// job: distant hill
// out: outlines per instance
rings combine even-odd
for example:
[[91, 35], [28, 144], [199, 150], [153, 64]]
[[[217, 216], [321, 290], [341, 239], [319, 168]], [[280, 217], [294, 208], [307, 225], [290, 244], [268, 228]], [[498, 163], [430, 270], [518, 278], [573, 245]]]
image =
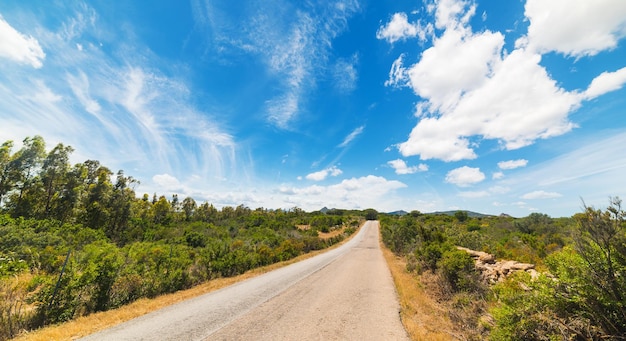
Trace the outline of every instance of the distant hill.
[[409, 213], [403, 210], [398, 210], [400, 211], [389, 212], [386, 214], [393, 215], [403, 216], [408, 214]]
[[424, 214], [433, 215], [445, 215], [454, 216], [457, 211], [463, 211], [467, 212], [468, 217], [473, 218], [477, 218], [490, 217], [493, 215], [488, 215], [471, 211], [463, 210], [453, 210], [451, 211], [439, 211], [430, 213], [426, 213]]

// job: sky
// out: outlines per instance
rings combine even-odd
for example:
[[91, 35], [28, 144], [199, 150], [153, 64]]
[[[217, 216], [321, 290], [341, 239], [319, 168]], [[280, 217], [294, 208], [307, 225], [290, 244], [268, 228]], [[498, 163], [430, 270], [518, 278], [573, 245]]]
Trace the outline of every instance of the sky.
[[140, 181], [136, 193], [188, 197], [220, 207], [243, 205], [252, 208], [317, 210], [327, 208], [421, 211], [468, 210], [488, 214], [523, 217], [535, 212], [563, 218], [581, 211], [584, 204], [603, 209], [612, 197], [626, 195], [626, 0], [475, 0], [350, 0], [304, 1], [275, 0], [89, 1], [0, 1], [0, 141], [15, 140], [15, 152], [24, 138], [39, 135], [45, 139], [48, 151], [58, 143], [73, 146], [72, 163], [97, 160], [115, 172], [120, 170]]

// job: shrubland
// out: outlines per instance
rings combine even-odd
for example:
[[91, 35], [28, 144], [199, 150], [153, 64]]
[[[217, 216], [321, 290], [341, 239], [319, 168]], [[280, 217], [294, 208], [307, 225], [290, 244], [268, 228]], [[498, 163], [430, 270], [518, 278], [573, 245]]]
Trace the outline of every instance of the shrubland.
[[[324, 214], [320, 212], [305, 212], [297, 207], [287, 210], [251, 209], [242, 205], [217, 208], [207, 202], [199, 204], [189, 197], [182, 199], [148, 194], [138, 197], [133, 189], [139, 181], [119, 171], [115, 173], [97, 161], [89, 160], [73, 165], [69, 165], [69, 156], [73, 148], [59, 144], [47, 152], [43, 138], [37, 136], [23, 140], [23, 148], [13, 151], [13, 141], [5, 141], [0, 148], [0, 340], [11, 338], [22, 332], [122, 306], [142, 298], [150, 298], [188, 288], [216, 278], [235, 276], [254, 268], [293, 258], [301, 254], [333, 245], [355, 231], [365, 213], [356, 211], [332, 210]], [[333, 232], [330, 237], [319, 237], [323, 232]]]
[[[381, 216], [381, 230], [383, 241], [388, 248], [407, 261], [406, 271], [416, 274], [416, 285], [423, 287], [432, 297], [445, 307], [449, 318], [456, 325], [456, 334], [468, 339], [511, 340], [622, 340], [626, 334], [626, 215], [619, 198], [609, 198], [609, 206], [603, 210], [584, 205], [584, 211], [568, 218], [552, 218], [544, 214], [533, 213], [526, 217], [492, 216], [469, 218], [465, 215], [429, 215], [414, 211], [404, 216]], [[493, 285], [485, 281], [466, 252], [459, 250], [456, 246], [487, 252], [499, 258], [535, 264], [540, 275], [534, 277], [525, 272], [518, 272]]]

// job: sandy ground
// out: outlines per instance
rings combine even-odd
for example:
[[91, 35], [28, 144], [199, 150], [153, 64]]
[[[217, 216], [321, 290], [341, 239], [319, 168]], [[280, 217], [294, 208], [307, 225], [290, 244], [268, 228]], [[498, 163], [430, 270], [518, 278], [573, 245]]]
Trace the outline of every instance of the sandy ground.
[[391, 276], [379, 247], [378, 222], [369, 221], [361, 228], [357, 236], [342, 246], [315, 257], [311, 258], [214, 292], [171, 306], [90, 336], [84, 340], [346, 340], [409, 340], [399, 319], [399, 306]]

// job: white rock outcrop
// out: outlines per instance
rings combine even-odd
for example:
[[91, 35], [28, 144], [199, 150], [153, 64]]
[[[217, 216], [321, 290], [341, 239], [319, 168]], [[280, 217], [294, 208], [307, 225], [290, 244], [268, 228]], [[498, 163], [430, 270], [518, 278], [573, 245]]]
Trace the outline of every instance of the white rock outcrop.
[[483, 280], [489, 284], [494, 284], [503, 280], [514, 272], [523, 271], [528, 272], [532, 278], [536, 278], [538, 275], [534, 264], [525, 263], [509, 260], [496, 261], [495, 256], [485, 252], [472, 250], [467, 248], [457, 246], [457, 249], [467, 252], [474, 260], [476, 268], [481, 274]]

